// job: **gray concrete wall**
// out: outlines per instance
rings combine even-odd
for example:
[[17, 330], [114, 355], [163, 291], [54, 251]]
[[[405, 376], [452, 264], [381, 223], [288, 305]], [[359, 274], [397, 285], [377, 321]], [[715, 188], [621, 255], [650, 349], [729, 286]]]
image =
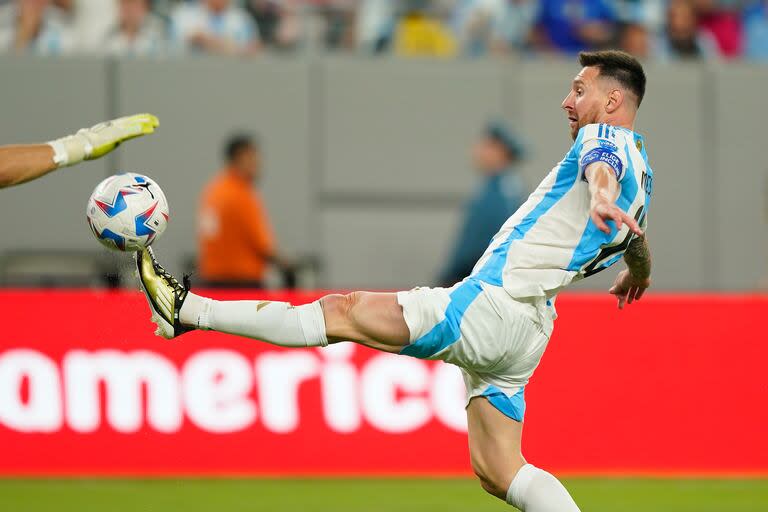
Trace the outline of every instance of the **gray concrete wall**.
[[[195, 59], [147, 61], [1, 59], [2, 84], [0, 138], [3, 143], [46, 140], [114, 115], [150, 110], [160, 116], [163, 125], [155, 136], [125, 145], [109, 159], [62, 171], [52, 177], [0, 193], [0, 250], [31, 248], [97, 248], [83, 221], [84, 203], [96, 182], [115, 170], [136, 170], [154, 176], [165, 190], [172, 208], [171, 226], [156, 246], [175, 270], [186, 256], [196, 253], [195, 218], [200, 189], [220, 165], [220, 142], [233, 131], [245, 129], [260, 134], [265, 157], [263, 192], [281, 245], [291, 254], [318, 253], [326, 265], [320, 284], [327, 287], [400, 288], [432, 283], [460, 220], [461, 204], [475, 183], [469, 160], [469, 147], [487, 117], [505, 117], [530, 141], [533, 154], [522, 170], [533, 188], [571, 146], [560, 103], [578, 66], [562, 62], [450, 62], [338, 59], [268, 59], [253, 61]], [[648, 230], [654, 253], [655, 285], [661, 289], [752, 289], [768, 275], [768, 168], [762, 156], [762, 128], [768, 107], [760, 97], [768, 87], [768, 69], [743, 66], [656, 66], [648, 66], [649, 88], [636, 128], [645, 135], [656, 182]], [[604, 289], [614, 273], [608, 271], [579, 284], [578, 289]]]
[[712, 193], [706, 205], [711, 211], [708, 234], [712, 239], [706, 250], [712, 250], [715, 259], [714, 272], [717, 288], [749, 289], [759, 280], [768, 288], [768, 161], [765, 156], [768, 145], [765, 135], [766, 118], [768, 110], [765, 94], [768, 89], [768, 70], [739, 66], [718, 67], [710, 73], [714, 92], [705, 107], [712, 110], [709, 120], [714, 134], [711, 155], [716, 167], [712, 177]]
[[322, 143], [322, 253], [327, 271], [325, 284], [347, 288], [407, 288], [420, 284], [433, 284], [459, 221], [460, 206], [475, 182], [471, 171], [469, 146], [486, 120], [501, 113], [505, 94], [500, 69], [488, 63], [426, 63], [418, 61], [328, 60], [322, 69], [319, 130], [315, 134]]
[[[103, 121], [108, 115], [108, 100], [105, 79], [106, 64], [100, 61], [62, 60], [35, 60], [4, 58], [0, 62], [0, 140], [2, 144], [26, 143], [50, 140], [69, 133], [81, 127]], [[13, 189], [3, 190], [0, 194], [0, 253], [12, 249], [38, 249], [42, 248], [75, 249], [93, 247], [94, 240], [85, 220], [86, 203], [95, 185], [106, 176], [110, 161], [106, 159], [66, 169], [45, 178]], [[144, 144], [140, 144], [135, 149], [142, 152]]]

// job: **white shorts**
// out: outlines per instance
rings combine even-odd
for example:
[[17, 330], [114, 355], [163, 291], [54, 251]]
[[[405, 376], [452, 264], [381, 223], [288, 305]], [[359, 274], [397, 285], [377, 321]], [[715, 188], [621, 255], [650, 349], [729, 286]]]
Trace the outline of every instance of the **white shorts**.
[[551, 320], [544, 320], [540, 309], [536, 304], [515, 300], [502, 288], [469, 278], [450, 288], [417, 288], [397, 294], [410, 334], [410, 345], [404, 348], [400, 353], [424, 359], [435, 359], [454, 364], [461, 368], [467, 391], [467, 401], [476, 396], [484, 396], [503, 413], [518, 421], [522, 421], [525, 408], [523, 390], [545, 351], [552, 329]]

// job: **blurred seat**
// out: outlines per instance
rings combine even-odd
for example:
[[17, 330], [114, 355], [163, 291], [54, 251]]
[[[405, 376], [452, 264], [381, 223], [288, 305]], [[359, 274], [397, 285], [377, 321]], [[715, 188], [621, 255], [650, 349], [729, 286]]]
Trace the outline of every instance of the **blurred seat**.
[[[320, 257], [315, 254], [300, 255], [289, 268], [279, 269], [274, 266], [269, 266], [263, 285], [268, 289], [283, 289], [287, 290], [304, 289], [317, 289], [320, 285], [320, 277], [322, 270], [322, 262]], [[195, 283], [195, 275], [197, 271], [197, 256], [189, 253], [182, 258], [181, 269], [183, 274], [190, 275], [193, 279], [193, 286]], [[235, 285], [227, 285], [231, 288], [239, 288]], [[244, 282], [244, 287], [249, 288], [248, 284]]]
[[0, 254], [0, 287], [53, 287], [58, 288], [81, 287], [101, 287], [118, 288], [125, 277], [121, 267], [129, 268], [125, 255], [94, 251], [34, 250], [13, 250]]

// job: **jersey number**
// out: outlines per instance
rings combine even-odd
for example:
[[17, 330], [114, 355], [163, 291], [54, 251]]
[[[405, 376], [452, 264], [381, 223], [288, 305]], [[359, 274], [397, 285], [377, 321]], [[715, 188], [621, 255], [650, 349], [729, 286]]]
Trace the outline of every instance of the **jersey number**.
[[[607, 266], [597, 266], [599, 265], [617, 254], [623, 253], [627, 248], [634, 236], [633, 232], [630, 230], [626, 236], [619, 244], [603, 248], [592, 261], [584, 270], [584, 277], [588, 277], [608, 268]], [[640, 206], [634, 217], [639, 224], [643, 224], [644, 210], [644, 206]]]

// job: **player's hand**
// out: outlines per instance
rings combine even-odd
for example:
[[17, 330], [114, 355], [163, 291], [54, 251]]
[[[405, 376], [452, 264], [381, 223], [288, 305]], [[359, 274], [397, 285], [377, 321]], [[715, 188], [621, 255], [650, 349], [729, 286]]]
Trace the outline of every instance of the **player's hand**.
[[153, 133], [159, 125], [159, 121], [156, 116], [149, 114], [139, 114], [100, 123], [92, 127], [79, 130], [76, 134], [64, 137], [47, 143], [54, 149], [53, 162], [58, 167], [71, 166], [86, 160], [91, 160], [99, 158], [112, 151], [124, 141], [137, 137]]
[[636, 220], [621, 209], [614, 203], [606, 201], [600, 201], [592, 206], [590, 210], [590, 217], [598, 229], [609, 235], [611, 230], [606, 221], [614, 221], [618, 230], [621, 230], [625, 223], [632, 232], [639, 236], [643, 236], [643, 232]]
[[139, 114], [120, 118], [100, 123], [90, 128], [78, 130], [77, 134], [86, 138], [90, 146], [85, 149], [84, 160], [97, 159], [112, 151], [124, 141], [137, 137], [153, 133], [159, 125], [159, 121], [157, 117], [151, 114]]
[[650, 278], [639, 279], [635, 277], [627, 270], [623, 270], [618, 275], [614, 283], [609, 292], [617, 297], [619, 309], [623, 309], [625, 304], [630, 304], [634, 301], [640, 300], [646, 289], [650, 286], [651, 282]]

